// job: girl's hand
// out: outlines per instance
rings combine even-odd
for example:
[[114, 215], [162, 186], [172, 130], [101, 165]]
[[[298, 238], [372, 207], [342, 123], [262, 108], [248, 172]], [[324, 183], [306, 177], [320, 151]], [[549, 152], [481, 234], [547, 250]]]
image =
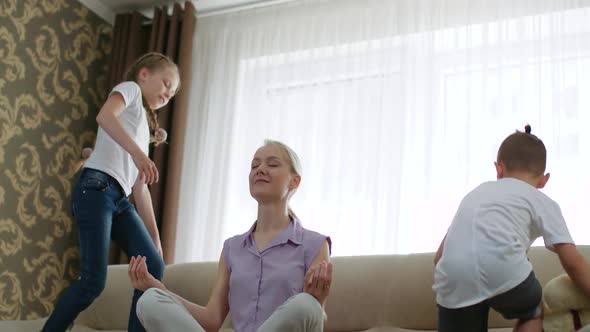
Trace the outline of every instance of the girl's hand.
[[158, 170], [154, 163], [146, 154], [141, 151], [132, 156], [135, 164], [139, 172], [139, 177], [143, 183], [147, 184], [151, 184], [159, 181], [159, 175]]
[[319, 303], [323, 305], [329, 293], [330, 288], [332, 280], [332, 274], [333, 270], [332, 263], [323, 261], [314, 267], [310, 268], [307, 272], [305, 276], [304, 283], [304, 291], [315, 297]]
[[162, 128], [157, 128], [154, 132], [153, 141], [158, 145], [162, 143], [166, 143], [167, 136], [167, 132]]
[[160, 239], [156, 239], [158, 240], [154, 240], [154, 243], [159, 255], [163, 258], [163, 251]]
[[150, 288], [157, 288], [165, 290], [164, 285], [158, 280], [151, 275], [147, 270], [146, 257], [138, 256], [136, 257], [131, 257], [131, 260], [129, 264], [128, 274], [133, 288], [144, 291]]

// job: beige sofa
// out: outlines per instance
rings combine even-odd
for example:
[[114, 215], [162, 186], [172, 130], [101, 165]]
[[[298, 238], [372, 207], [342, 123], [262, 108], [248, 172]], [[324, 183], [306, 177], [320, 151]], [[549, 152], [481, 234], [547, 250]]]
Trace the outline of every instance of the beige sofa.
[[[325, 331], [354, 331], [387, 332], [422, 331], [435, 331], [437, 318], [434, 294], [431, 288], [433, 276], [433, 254], [414, 254], [408, 255], [359, 256], [355, 257], [333, 257], [335, 275], [331, 294], [326, 307], [328, 320]], [[126, 327], [131, 295], [131, 290], [125, 265], [109, 266], [107, 287], [100, 297], [77, 319], [74, 332], [98, 331], [123, 331]], [[167, 267], [164, 282], [170, 289], [199, 304], [205, 304], [214, 281], [216, 272], [216, 263], [202, 263], [178, 264]], [[551, 278], [563, 273], [556, 255], [543, 248], [537, 247], [531, 249], [529, 255], [537, 276], [544, 286]], [[0, 332], [17, 332], [36, 331], [41, 327], [43, 320], [32, 321], [8, 321], [0, 322]], [[501, 319], [495, 312], [490, 315], [490, 331], [511, 331], [512, 322]], [[590, 260], [590, 246], [579, 247], [586, 258]], [[224, 325], [223, 331], [231, 331], [228, 319]]]

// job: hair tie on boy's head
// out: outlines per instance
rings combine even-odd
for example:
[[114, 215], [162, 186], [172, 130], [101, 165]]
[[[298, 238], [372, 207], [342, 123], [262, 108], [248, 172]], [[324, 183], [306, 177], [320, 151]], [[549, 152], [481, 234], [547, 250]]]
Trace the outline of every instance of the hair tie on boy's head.
[[528, 123], [525, 127], [525, 133], [530, 134], [531, 132], [531, 127]]

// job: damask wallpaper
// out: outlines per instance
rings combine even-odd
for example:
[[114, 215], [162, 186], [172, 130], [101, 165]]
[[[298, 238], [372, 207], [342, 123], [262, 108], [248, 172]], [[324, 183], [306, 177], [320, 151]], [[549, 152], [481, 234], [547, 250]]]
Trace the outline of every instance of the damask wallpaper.
[[75, 226], [69, 212], [71, 191], [79, 165], [82, 148], [93, 144], [96, 127], [95, 117], [106, 94], [108, 66], [110, 58], [112, 27], [75, 0], [0, 0], [0, 320], [31, 319], [47, 316], [61, 293], [78, 274], [79, 258]]

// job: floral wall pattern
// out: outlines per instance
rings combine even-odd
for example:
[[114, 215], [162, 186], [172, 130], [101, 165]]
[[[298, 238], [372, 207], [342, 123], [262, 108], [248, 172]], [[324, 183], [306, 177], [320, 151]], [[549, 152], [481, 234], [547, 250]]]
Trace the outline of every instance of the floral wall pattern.
[[63, 290], [78, 276], [79, 258], [75, 226], [69, 212], [71, 191], [80, 164], [82, 148], [94, 144], [96, 126], [95, 117], [106, 96], [108, 69], [111, 47], [112, 27], [75, 0], [0, 0], [0, 320], [31, 319], [47, 316]]

